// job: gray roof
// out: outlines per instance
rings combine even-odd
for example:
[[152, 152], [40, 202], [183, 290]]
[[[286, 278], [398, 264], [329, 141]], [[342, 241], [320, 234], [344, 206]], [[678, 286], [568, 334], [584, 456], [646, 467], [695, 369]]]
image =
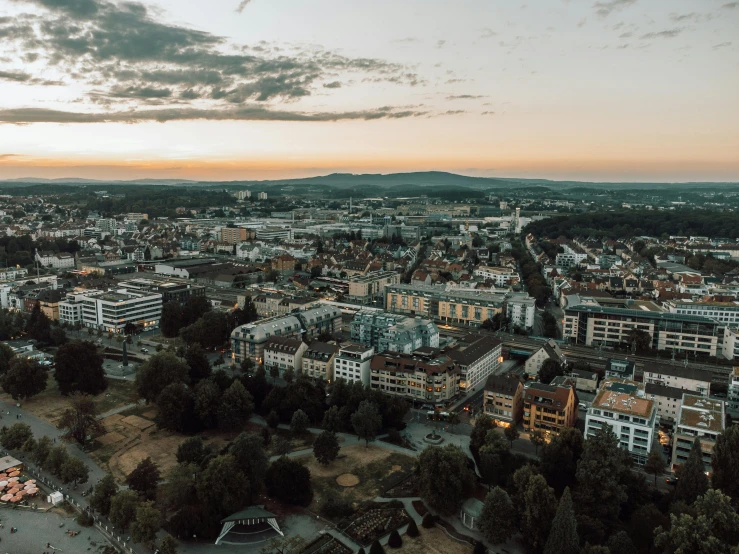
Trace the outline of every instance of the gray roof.
[[258, 506], [252, 506], [231, 515], [220, 521], [223, 523], [234, 521], [239, 521], [251, 519], [266, 519], [275, 518], [276, 516], [264, 509], [263, 505]]
[[645, 363], [643, 370], [644, 373], [652, 373], [666, 375], [681, 378], [708, 382], [712, 382], [712, 373], [709, 371], [689, 366]]
[[681, 399], [685, 390], [679, 388], [656, 384], [648, 383], [645, 386], [645, 394], [650, 395], [665, 397], [677, 400], [677, 399]]

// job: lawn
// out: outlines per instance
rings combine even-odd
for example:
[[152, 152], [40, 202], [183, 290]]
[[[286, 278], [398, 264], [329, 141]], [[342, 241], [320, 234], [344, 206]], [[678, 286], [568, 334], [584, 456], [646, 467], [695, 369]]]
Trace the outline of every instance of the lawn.
[[[376, 445], [371, 445], [367, 448], [363, 445], [353, 445], [341, 449], [338, 458], [328, 466], [320, 465], [312, 454], [295, 458], [309, 468], [315, 493], [311, 510], [317, 510], [323, 492], [330, 490], [337, 492], [346, 499], [356, 504], [368, 500], [372, 500], [378, 496], [402, 474], [414, 470], [416, 458], [384, 449]], [[342, 474], [352, 474], [358, 477], [359, 483], [352, 487], [341, 487], [335, 479]]]

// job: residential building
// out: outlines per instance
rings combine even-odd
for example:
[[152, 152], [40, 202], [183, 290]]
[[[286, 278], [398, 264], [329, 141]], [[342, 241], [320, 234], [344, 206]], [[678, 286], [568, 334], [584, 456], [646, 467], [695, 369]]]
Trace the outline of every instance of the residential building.
[[362, 310], [355, 315], [350, 325], [352, 341], [369, 346], [373, 346], [377, 352], [389, 351], [410, 353], [424, 346], [435, 348], [439, 347], [439, 331], [435, 324], [430, 320], [418, 317], [414, 318], [379, 311]]
[[496, 287], [508, 287], [520, 282], [520, 276], [515, 270], [507, 267], [492, 267], [484, 265], [480, 265], [473, 270], [473, 275], [486, 281], [489, 280], [493, 282]]
[[578, 251], [567, 245], [563, 246], [564, 251], [556, 255], [555, 265], [559, 268], [568, 268], [576, 266], [582, 262], [587, 260], [588, 257], [586, 253], [582, 251]]
[[660, 350], [673, 350], [677, 352], [695, 352], [716, 357], [719, 341], [718, 322], [699, 316], [650, 310], [648, 306], [644, 304], [633, 304], [644, 309], [629, 309], [588, 305], [568, 306], [565, 311], [564, 336], [573, 339], [575, 343], [590, 346], [599, 344], [610, 348], [628, 342], [630, 332], [635, 329], [644, 331], [651, 336], [651, 347]]
[[74, 255], [64, 252], [57, 253], [49, 251], [36, 251], [35, 260], [45, 267], [50, 267], [56, 269], [66, 269], [75, 267], [75, 260]]
[[705, 470], [710, 473], [712, 469], [712, 455], [714, 446], [719, 434], [723, 433], [725, 421], [725, 407], [723, 401], [684, 392], [680, 410], [673, 439], [673, 451], [671, 463], [672, 471], [687, 461], [688, 456], [696, 438], [700, 440], [704, 466]]
[[655, 402], [657, 413], [660, 423], [665, 424], [672, 424], [676, 421], [680, 411], [684, 389], [652, 383], [645, 383], [645, 397]]
[[731, 374], [727, 394], [727, 400], [726, 407], [728, 412], [734, 417], [739, 417], [739, 367], [735, 366]]
[[256, 237], [258, 240], [269, 241], [294, 241], [294, 232], [292, 228], [272, 227], [264, 227], [266, 228], [256, 230]]
[[598, 374], [589, 370], [577, 369], [571, 369], [570, 375], [575, 381], [577, 390], [580, 391], [590, 393], [595, 393], [598, 388]]
[[324, 333], [333, 335], [341, 331], [341, 311], [335, 307], [325, 305], [281, 316], [276, 316], [239, 326], [232, 331], [231, 338], [234, 362], [239, 365], [247, 356], [259, 364], [263, 363], [265, 345], [272, 337], [307, 338], [316, 337]]
[[673, 387], [687, 391], [693, 391], [700, 395], [705, 396], [709, 396], [712, 377], [711, 372], [698, 368], [682, 365], [656, 364], [647, 362], [644, 366], [643, 371], [643, 381], [646, 383], [651, 383]]
[[505, 307], [506, 305], [505, 315], [512, 325], [517, 326], [523, 329], [532, 329], [534, 324], [535, 316], [535, 299], [521, 294], [517, 294], [507, 297]]
[[291, 272], [295, 271], [296, 259], [292, 256], [288, 254], [281, 254], [272, 258], [271, 263], [271, 267], [275, 270], [281, 272]]
[[459, 391], [459, 371], [451, 357], [434, 348], [423, 347], [411, 353], [386, 352], [373, 355], [370, 366], [371, 372], [370, 385], [372, 389], [391, 395], [399, 396], [416, 401], [437, 404], [447, 402], [456, 396]]
[[492, 375], [488, 377], [484, 388], [483, 407], [484, 413], [492, 418], [498, 426], [505, 427], [518, 424], [523, 415], [523, 398], [524, 386], [518, 376], [512, 373], [506, 373], [501, 375]]
[[267, 200], [268, 198], [268, 193], [264, 192], [259, 192], [258, 195], [258, 200]]
[[739, 329], [731, 329], [727, 327], [724, 329], [724, 333], [722, 347], [722, 354], [724, 358], [731, 360], [735, 360], [739, 359]]
[[308, 347], [302, 340], [288, 337], [273, 337], [264, 345], [264, 369], [269, 372], [272, 368], [276, 367], [281, 374], [290, 369], [296, 372], [302, 369], [302, 358], [303, 354]]
[[147, 293], [121, 288], [122, 289], [68, 295], [66, 299], [58, 303], [59, 317], [60, 323], [65, 323], [72, 325], [79, 323], [83, 326], [121, 334], [127, 324], [133, 324], [139, 327], [148, 327], [158, 325], [161, 318], [162, 306], [162, 295], [158, 293]]
[[339, 345], [333, 342], [327, 343], [317, 341], [313, 341], [303, 353], [302, 358], [302, 373], [307, 376], [315, 379], [330, 383], [334, 381], [334, 362], [336, 354], [339, 349]]
[[[36, 349], [33, 341], [19, 340], [2, 341], [6, 345], [12, 350], [14, 357], [19, 358], [25, 358], [42, 362], [46, 361], [46, 354], [42, 351]], [[48, 362], [43, 365], [48, 365]]]
[[37, 300], [41, 312], [45, 314], [51, 321], [59, 321], [59, 303], [64, 299], [66, 295], [62, 290], [56, 289], [46, 289], [38, 293]]
[[739, 301], [723, 302], [695, 302], [688, 300], [674, 300], [666, 303], [671, 313], [694, 315], [707, 318], [716, 321], [723, 327], [735, 329], [739, 328]]
[[251, 191], [247, 190], [242, 190], [237, 192], [237, 199], [243, 201], [243, 200], [251, 198]]
[[627, 360], [623, 360], [611, 358], [607, 360], [605, 368], [605, 377], [612, 377], [633, 380], [635, 372], [635, 362]]
[[125, 217], [126, 220], [135, 221], [138, 223], [142, 222], [140, 221], [148, 220], [149, 218], [147, 213], [142, 213], [132, 212], [126, 214]]
[[464, 393], [470, 393], [482, 387], [491, 375], [497, 371], [502, 361], [502, 341], [489, 336], [481, 336], [469, 345], [448, 351], [448, 355], [453, 359], [459, 369], [459, 390]]
[[369, 303], [375, 300], [382, 299], [385, 286], [400, 284], [401, 275], [394, 271], [379, 271], [377, 272], [371, 272], [365, 275], [355, 275], [349, 278], [348, 283], [348, 292], [347, 299], [351, 301], [363, 303]]
[[220, 241], [232, 245], [255, 238], [255, 231], [253, 230], [242, 227], [223, 227], [220, 231]]
[[599, 391], [586, 413], [585, 437], [587, 441], [596, 435], [597, 431], [607, 424], [620, 440], [620, 446], [629, 452], [637, 464], [644, 465], [651, 449], [656, 431], [655, 427], [657, 410], [654, 401], [646, 398], [643, 386], [639, 383], [622, 379], [607, 378], [602, 383]]
[[574, 427], [578, 418], [578, 397], [573, 384], [555, 385], [548, 385], [538, 382], [530, 381], [525, 384], [523, 395], [524, 401], [523, 423], [524, 429], [528, 432], [538, 429], [548, 433], [558, 434], [561, 429], [568, 427]]
[[536, 378], [544, 362], [549, 359], [554, 361], [561, 365], [566, 364], [566, 358], [556, 342], [552, 339], [549, 339], [527, 359], [524, 365], [524, 371], [529, 377]]
[[360, 344], [348, 343], [341, 346], [334, 360], [334, 380], [342, 379], [348, 382], [360, 382], [366, 387], [370, 386], [370, 371], [372, 358], [374, 354], [374, 347]]

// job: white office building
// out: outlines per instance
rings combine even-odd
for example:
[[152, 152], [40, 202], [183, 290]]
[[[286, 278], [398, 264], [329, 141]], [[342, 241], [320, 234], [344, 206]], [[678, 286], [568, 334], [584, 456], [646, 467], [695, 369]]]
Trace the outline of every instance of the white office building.
[[60, 323], [67, 322], [70, 326], [80, 322], [83, 326], [120, 334], [128, 323], [143, 327], [158, 325], [161, 318], [162, 308], [162, 295], [158, 293], [150, 293], [136, 292], [125, 289], [87, 293], [68, 295], [66, 299], [59, 303], [59, 313]]
[[506, 317], [509, 318], [512, 324], [525, 329], [529, 329], [533, 328], [535, 317], [535, 299], [526, 295], [516, 294], [508, 297], [506, 301]]
[[348, 382], [360, 381], [364, 386], [370, 386], [370, 377], [371, 363], [374, 352], [374, 347], [351, 343], [343, 345], [334, 360], [334, 378], [337, 379], [341, 378]]

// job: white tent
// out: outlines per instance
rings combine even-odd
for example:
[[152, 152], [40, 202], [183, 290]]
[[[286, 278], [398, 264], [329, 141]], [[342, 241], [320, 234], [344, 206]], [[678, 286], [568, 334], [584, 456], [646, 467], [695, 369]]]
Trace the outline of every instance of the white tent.
[[57, 491], [54, 491], [48, 498], [48, 502], [55, 506], [60, 504], [64, 502], [64, 496], [61, 492]]

